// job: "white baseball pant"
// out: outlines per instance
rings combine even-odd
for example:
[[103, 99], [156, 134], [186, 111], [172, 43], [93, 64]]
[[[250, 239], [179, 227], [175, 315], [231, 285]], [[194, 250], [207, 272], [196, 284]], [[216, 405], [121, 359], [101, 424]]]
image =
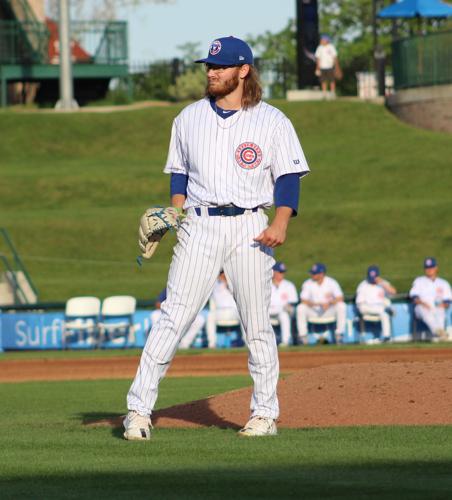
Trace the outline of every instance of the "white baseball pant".
[[253, 240], [268, 224], [268, 219], [262, 210], [255, 212], [248, 211], [237, 217], [208, 216], [204, 207], [198, 217], [191, 208], [178, 233], [178, 242], [175, 247], [167, 284], [167, 299], [162, 303], [160, 319], [152, 328], [145, 345], [136, 375], [127, 396], [128, 409], [143, 415], [151, 414], [157, 399], [159, 382], [164, 376], [177, 349], [178, 344], [198, 313], [207, 301], [221, 269], [224, 270], [238, 308], [244, 332], [244, 339], [249, 350], [248, 367], [254, 383], [254, 388], [251, 400], [251, 415], [276, 419], [280, 413], [276, 391], [279, 372], [278, 352], [274, 332], [270, 322], [269, 311], [271, 292], [272, 266], [274, 262], [272, 249], [260, 245]]
[[357, 305], [359, 312], [363, 315], [369, 314], [371, 315], [375, 315], [380, 317], [381, 325], [381, 331], [383, 338], [389, 339], [391, 335], [390, 316], [386, 309], [385, 305], [377, 305], [359, 304]]
[[270, 308], [270, 316], [276, 318], [279, 323], [281, 334], [281, 344], [285, 346], [289, 346], [292, 335], [291, 326], [291, 317], [289, 313], [283, 309], [274, 309]]
[[[184, 349], [188, 349], [204, 326], [206, 320], [202, 314], [198, 314], [195, 318], [192, 324], [189, 328], [187, 332], [180, 341], [179, 348]], [[152, 311], [151, 316], [151, 325], [157, 322], [161, 315], [161, 310], [156, 310]]]
[[429, 309], [419, 304], [415, 306], [414, 312], [416, 317], [424, 322], [428, 327], [431, 333], [436, 334], [440, 331], [445, 329], [446, 315], [446, 310], [442, 307], [436, 307]]

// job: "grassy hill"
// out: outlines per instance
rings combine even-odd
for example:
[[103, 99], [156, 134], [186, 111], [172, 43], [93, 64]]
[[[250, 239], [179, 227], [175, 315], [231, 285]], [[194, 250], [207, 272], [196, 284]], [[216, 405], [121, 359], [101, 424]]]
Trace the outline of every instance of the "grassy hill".
[[[165, 284], [175, 235], [168, 236], [152, 260], [140, 269], [136, 263], [138, 218], [148, 205], [168, 203], [168, 177], [162, 173], [167, 151], [171, 123], [181, 106], [168, 106], [138, 111], [107, 114], [22, 114], [10, 112], [0, 112], [0, 227], [7, 228], [31, 274], [44, 301], [62, 301], [73, 295], [92, 294], [102, 297], [112, 294], [127, 293], [142, 299], [153, 298]], [[325, 261], [331, 275], [338, 279], [347, 293], [353, 293], [369, 264], [376, 263], [400, 291], [407, 291], [414, 277], [422, 272], [422, 258], [434, 254], [440, 261], [442, 275], [452, 281], [452, 201], [451, 190], [452, 168], [452, 143], [450, 135], [416, 129], [400, 123], [380, 105], [338, 102], [297, 103], [275, 102], [291, 118], [299, 134], [312, 172], [303, 182], [300, 215], [292, 221], [288, 243], [276, 251], [276, 257], [287, 262], [288, 276], [299, 287], [313, 261]], [[7, 253], [0, 243], [0, 252]]]

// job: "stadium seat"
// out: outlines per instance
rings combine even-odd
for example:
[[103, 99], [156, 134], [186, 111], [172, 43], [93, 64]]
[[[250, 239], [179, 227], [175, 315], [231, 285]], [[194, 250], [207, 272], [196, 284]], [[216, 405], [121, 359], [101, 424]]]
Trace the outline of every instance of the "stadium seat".
[[68, 343], [68, 339], [75, 336], [78, 342], [84, 342], [96, 347], [98, 340], [98, 323], [101, 306], [101, 302], [99, 298], [91, 296], [71, 297], [66, 303], [65, 310], [65, 314], [62, 331], [62, 347], [67, 349]]
[[[238, 319], [225, 319], [220, 317], [215, 319], [216, 327], [216, 344], [218, 348], [240, 347], [244, 345], [240, 322]], [[216, 312], [216, 304], [211, 298], [209, 301], [209, 308], [210, 312]]]
[[322, 316], [320, 317], [312, 317], [308, 319], [308, 339], [309, 343], [336, 343], [335, 334], [336, 320], [336, 316]]
[[124, 295], [106, 297], [102, 303], [101, 316], [98, 324], [99, 334], [99, 346], [106, 341], [110, 341], [114, 342], [123, 337], [122, 347], [126, 347], [128, 343], [130, 335], [133, 331], [133, 316], [136, 310], [136, 301], [135, 297]]

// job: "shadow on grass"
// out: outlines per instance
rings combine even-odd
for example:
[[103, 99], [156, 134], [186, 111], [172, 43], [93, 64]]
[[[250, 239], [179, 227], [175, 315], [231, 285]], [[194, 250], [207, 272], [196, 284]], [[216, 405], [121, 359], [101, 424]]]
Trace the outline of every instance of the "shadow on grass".
[[287, 466], [223, 467], [175, 468], [164, 470], [143, 463], [142, 470], [137, 472], [120, 470], [114, 473], [47, 474], [43, 476], [37, 475], [18, 478], [5, 478], [2, 482], [2, 499], [31, 498], [130, 498], [174, 499], [178, 498], [209, 499], [251, 498], [276, 499], [286, 498], [315, 499], [331, 498], [338, 499], [395, 499], [424, 500], [428, 498], [449, 499], [452, 488], [452, 478], [449, 473], [452, 468], [452, 460], [435, 463], [414, 463], [394, 464], [390, 463], [366, 464], [329, 464], [322, 466], [306, 466], [291, 464]]
[[[163, 427], [177, 427], [182, 428], [205, 427], [229, 428], [236, 430], [241, 428], [240, 422], [233, 422], [224, 418], [211, 409], [209, 398], [176, 405], [155, 411], [152, 416], [152, 421], [153, 425]], [[84, 425], [92, 426], [96, 425], [109, 426], [113, 428], [112, 434], [116, 437], [122, 437], [122, 423], [125, 415], [97, 412], [91, 412], [78, 415]]]

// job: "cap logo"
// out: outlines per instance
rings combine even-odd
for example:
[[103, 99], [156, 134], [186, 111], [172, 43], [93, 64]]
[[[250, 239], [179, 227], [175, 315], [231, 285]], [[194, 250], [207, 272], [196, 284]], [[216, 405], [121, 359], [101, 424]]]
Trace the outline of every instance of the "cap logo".
[[215, 55], [217, 55], [221, 50], [222, 46], [220, 41], [218, 40], [214, 40], [216, 41], [213, 41], [210, 47], [209, 53], [214, 56]]
[[241, 60], [241, 61], [245, 59], [245, 57], [243, 56], [239, 56], [239, 60]]
[[257, 168], [260, 164], [262, 160], [262, 152], [260, 148], [257, 144], [250, 142], [245, 142], [238, 146], [235, 152], [235, 158], [240, 167], [247, 170], [251, 170]]
[[431, 259], [427, 259], [426, 261], [426, 265], [431, 265], [432, 264], [432, 260]]

